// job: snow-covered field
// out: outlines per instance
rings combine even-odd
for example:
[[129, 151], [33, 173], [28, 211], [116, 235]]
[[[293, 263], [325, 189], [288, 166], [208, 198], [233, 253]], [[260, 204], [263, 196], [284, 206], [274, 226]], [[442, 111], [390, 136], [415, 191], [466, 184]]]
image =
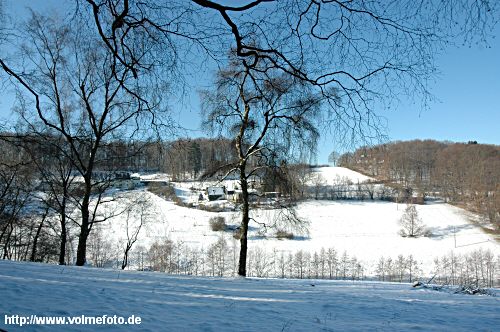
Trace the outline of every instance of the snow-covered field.
[[[449, 253], [462, 254], [479, 248], [492, 250], [495, 254], [500, 254], [499, 245], [488, 235], [468, 222], [466, 212], [458, 208], [442, 203], [417, 206], [417, 210], [425, 225], [432, 230], [434, 237], [406, 238], [399, 236], [400, 227], [398, 221], [403, 212], [405, 205], [387, 202], [315, 201], [308, 201], [298, 205], [298, 214], [310, 222], [308, 235], [291, 240], [278, 240], [270, 230], [266, 237], [259, 234], [259, 225], [252, 221], [250, 225], [250, 248], [258, 247], [270, 252], [274, 250], [290, 252], [301, 250], [312, 252], [333, 247], [340, 253], [345, 251], [373, 269], [375, 264], [381, 256], [393, 258], [400, 254], [406, 256], [412, 254], [416, 260], [423, 264], [422, 268], [428, 273], [432, 269], [434, 257]], [[152, 194], [146, 193], [152, 200], [152, 209], [155, 213], [153, 219], [142, 229], [136, 246], [149, 247], [154, 241], [168, 238], [175, 241], [182, 241], [190, 246], [205, 247], [214, 242], [221, 236], [221, 232], [213, 232], [209, 226], [209, 218], [215, 215], [225, 215], [228, 224], [237, 225], [239, 221], [237, 213], [228, 212], [216, 213], [178, 206], [171, 202], [166, 201]], [[122, 224], [116, 218], [109, 225], [113, 232], [106, 232], [117, 242], [123, 241], [125, 231]], [[265, 221], [271, 219], [275, 211], [269, 210], [259, 210], [252, 214], [256, 221]], [[228, 240], [232, 239], [231, 233], [224, 234]]]
[[[170, 276], [163, 273], [124, 271], [68, 266], [61, 266], [5, 261], [0, 261], [0, 329], [8, 331], [83, 331], [107, 330], [112, 331], [403, 331], [410, 330], [433, 331], [497, 331], [500, 324], [500, 299], [496, 296], [472, 296], [412, 288], [410, 284], [340, 281], [217, 278]], [[141, 318], [141, 325], [71, 325], [26, 325], [22, 327], [5, 324], [5, 317], [13, 316], [90, 316], [115, 315], [125, 317], [133, 315]]]
[[[411, 255], [416, 259], [425, 275], [429, 275], [433, 269], [435, 257], [450, 254], [464, 254], [478, 249], [489, 250], [496, 256], [500, 254], [500, 246], [492, 237], [470, 222], [468, 212], [441, 202], [436, 202], [415, 206], [424, 225], [432, 231], [433, 237], [405, 238], [399, 235], [400, 226], [398, 222], [405, 208], [405, 204], [377, 201], [343, 201], [309, 200], [299, 204], [297, 208], [298, 215], [309, 222], [308, 234], [295, 234], [295, 239], [291, 240], [276, 239], [274, 231], [269, 230], [264, 235], [258, 222], [268, 222], [275, 217], [276, 211], [259, 209], [253, 212], [252, 217], [256, 220], [250, 223], [249, 244], [250, 249], [260, 248], [269, 253], [274, 252], [294, 253], [301, 250], [311, 253], [318, 252], [323, 248], [334, 248], [340, 256], [345, 251], [350, 257], [354, 256], [364, 265], [366, 275], [374, 275], [375, 265], [382, 256], [395, 258], [399, 255]], [[220, 214], [225, 217], [227, 224], [236, 227], [239, 223], [238, 212], [223, 212], [217, 213], [179, 206], [143, 190], [139, 190], [131, 196], [143, 194], [150, 198], [149, 215], [148, 221], [141, 231], [135, 246], [147, 248], [156, 241], [168, 238], [174, 241], [181, 241], [187, 246], [205, 248], [218, 240], [221, 236], [225, 236], [230, 246], [237, 246], [238, 242], [232, 238], [232, 232], [214, 232], [209, 228], [209, 218]], [[338, 167], [326, 167], [316, 170], [327, 182], [338, 177], [349, 177], [353, 183], [369, 179], [363, 175], [347, 169]], [[126, 240], [123, 216], [119, 216], [104, 226], [106, 237], [117, 244]], [[193, 183], [178, 187], [178, 192], [184, 193], [184, 199], [189, 195], [189, 188]], [[202, 185], [194, 183], [198, 187]]]

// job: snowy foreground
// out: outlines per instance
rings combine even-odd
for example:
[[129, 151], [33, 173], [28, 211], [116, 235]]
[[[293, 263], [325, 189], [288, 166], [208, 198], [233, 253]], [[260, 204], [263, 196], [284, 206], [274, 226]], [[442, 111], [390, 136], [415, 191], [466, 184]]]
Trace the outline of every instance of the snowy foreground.
[[[163, 273], [125, 271], [0, 261], [0, 329], [8, 331], [93, 331], [97, 330], [136, 331], [362, 331], [366, 330], [395, 331], [413, 330], [432, 331], [497, 331], [500, 324], [500, 298], [496, 296], [473, 296], [413, 288], [408, 284], [368, 282], [297, 280], [213, 278], [170, 276]], [[134, 315], [141, 318], [141, 324], [132, 326], [105, 325], [41, 326], [28, 325], [21, 328], [14, 325], [5, 325], [4, 315], [33, 315], [41, 316], [93, 316], [112, 315], [126, 316]]]

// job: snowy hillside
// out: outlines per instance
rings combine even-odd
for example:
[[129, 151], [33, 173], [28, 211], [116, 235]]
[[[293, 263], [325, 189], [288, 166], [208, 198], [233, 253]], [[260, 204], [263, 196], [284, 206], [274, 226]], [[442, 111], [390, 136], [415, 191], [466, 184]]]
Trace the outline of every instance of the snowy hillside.
[[[310, 222], [308, 235], [298, 236], [293, 240], [281, 240], [274, 237], [274, 233], [270, 231], [264, 236], [259, 232], [260, 228], [256, 222], [250, 222], [250, 249], [261, 248], [270, 253], [275, 250], [293, 253], [299, 250], [311, 252], [334, 247], [340, 255], [345, 251], [351, 256], [355, 256], [366, 264], [372, 270], [381, 256], [394, 258], [398, 255], [411, 255], [423, 264], [422, 268], [428, 273], [432, 270], [434, 257], [451, 252], [458, 254], [480, 249], [489, 249], [498, 254], [499, 247], [492, 238], [468, 222], [466, 212], [458, 208], [442, 203], [416, 206], [423, 223], [433, 231], [434, 237], [404, 238], [398, 234], [400, 228], [398, 221], [403, 213], [405, 205], [387, 202], [365, 202], [308, 201], [298, 205], [298, 214]], [[142, 229], [136, 246], [148, 247], [157, 240], [168, 238], [175, 241], [182, 241], [190, 246], [205, 247], [217, 241], [222, 232], [213, 232], [209, 226], [209, 218], [215, 215], [226, 216], [227, 223], [236, 227], [239, 221], [237, 213], [233, 212], [216, 213], [178, 206], [171, 202], [166, 201], [152, 194], [145, 193], [151, 197], [154, 219]], [[106, 232], [117, 242], [123, 241], [125, 231], [118, 217], [104, 228], [111, 228], [113, 232]], [[276, 212], [272, 210], [257, 210], [251, 215], [259, 222], [271, 219]], [[232, 245], [238, 245], [229, 232], [222, 233]]]
[[[350, 331], [370, 330], [391, 331], [417, 330], [430, 331], [495, 331], [500, 326], [499, 297], [489, 296], [473, 296], [413, 288], [408, 284], [338, 281], [212, 278], [177, 276], [169, 276], [163, 273], [125, 271], [0, 261], [0, 311], [3, 315], [0, 321], [0, 328], [9, 331], [94, 331], [103, 328], [112, 331]], [[71, 317], [116, 316], [127, 318], [133, 315], [140, 318], [142, 324], [131, 326], [110, 325], [106, 326], [86, 325], [26, 325], [22, 327], [5, 324], [4, 316], [8, 317], [36, 315], [38, 320], [43, 316]]]
[[358, 172], [342, 167], [319, 167], [313, 169], [313, 174], [319, 174], [325, 182], [326, 184], [330, 185], [338, 181], [338, 179], [346, 178], [351, 182], [355, 184], [373, 180], [373, 178], [364, 175]]
[[[396, 259], [398, 255], [409, 256], [416, 260], [418, 269], [426, 276], [430, 275], [435, 268], [434, 259], [439, 256], [448, 255], [462, 255], [479, 250], [488, 251], [495, 257], [500, 254], [500, 245], [490, 236], [469, 222], [469, 215], [466, 211], [441, 202], [436, 202], [415, 206], [424, 225], [432, 232], [432, 237], [405, 238], [399, 235], [400, 228], [399, 221], [405, 208], [404, 204], [369, 200], [353, 201], [308, 200], [297, 205], [297, 214], [309, 223], [307, 232], [302, 233], [295, 231], [293, 239], [278, 239], [274, 230], [262, 228], [261, 223], [268, 223], [276, 218], [277, 211], [261, 209], [253, 210], [249, 234], [250, 255], [293, 255], [301, 250], [311, 255], [330, 248], [334, 248], [339, 258], [344, 253], [362, 263], [365, 275], [374, 276], [377, 265], [381, 257]], [[148, 220], [139, 233], [138, 240], [131, 252], [132, 268], [139, 249], [146, 252], [154, 242], [161, 242], [168, 239], [181, 244], [188, 249], [204, 250], [222, 238], [227, 242], [226, 252], [234, 258], [237, 254], [239, 244], [231, 231], [217, 232], [211, 230], [209, 223], [210, 217], [223, 216], [229, 228], [235, 230], [240, 222], [238, 212], [210, 212], [194, 208], [182, 207], [143, 190], [139, 190], [129, 196], [136, 197], [142, 193], [150, 199]], [[118, 247], [126, 241], [126, 229], [122, 215], [118, 216], [100, 227], [113, 248]], [[318, 172], [327, 180], [340, 176], [347, 177], [354, 183], [368, 179], [359, 173], [339, 167], [320, 168]], [[189, 197], [189, 187], [202, 187], [202, 184], [191, 182], [177, 188], [177, 192]], [[119, 251], [116, 260], [121, 259]]]

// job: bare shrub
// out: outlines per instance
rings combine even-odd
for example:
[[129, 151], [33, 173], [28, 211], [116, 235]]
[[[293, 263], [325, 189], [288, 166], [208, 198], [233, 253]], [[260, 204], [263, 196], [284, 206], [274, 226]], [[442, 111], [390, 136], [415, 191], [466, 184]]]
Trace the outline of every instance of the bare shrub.
[[226, 222], [224, 217], [220, 216], [215, 216], [217, 217], [211, 217], [209, 220], [209, 224], [212, 231], [225, 231], [227, 227]]
[[288, 232], [284, 230], [277, 230], [276, 233], [276, 238], [281, 240], [283, 239], [287, 239], [292, 240], [294, 238], [294, 234], [292, 232]]
[[210, 212], [224, 212], [225, 210], [226, 209], [222, 206], [217, 204], [218, 205], [211, 205], [199, 204], [198, 207], [201, 211], [202, 210]]
[[233, 238], [237, 240], [240, 240], [241, 239], [242, 231], [240, 227], [236, 228], [233, 232]]

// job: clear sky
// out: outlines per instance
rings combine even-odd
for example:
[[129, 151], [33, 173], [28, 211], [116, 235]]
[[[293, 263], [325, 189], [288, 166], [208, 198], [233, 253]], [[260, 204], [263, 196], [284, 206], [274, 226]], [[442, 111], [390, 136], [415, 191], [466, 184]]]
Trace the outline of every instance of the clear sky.
[[[488, 46], [460, 47], [449, 47], [446, 52], [436, 57], [439, 72], [434, 82], [430, 83], [430, 91], [435, 98], [426, 110], [419, 106], [403, 100], [396, 109], [388, 110], [380, 109], [377, 113], [387, 120], [387, 134], [390, 140], [432, 139], [444, 141], [466, 142], [472, 140], [487, 144], [500, 144], [500, 25], [495, 32], [496, 38], [490, 39]], [[195, 96], [188, 103], [178, 118], [186, 127], [194, 130], [198, 129], [197, 119], [199, 104]], [[330, 136], [323, 136], [319, 145], [318, 158], [317, 163], [326, 163], [329, 153], [335, 149], [336, 143]]]
[[[487, 46], [477, 46], [451, 47], [436, 58], [440, 74], [436, 80], [430, 87], [431, 92], [437, 100], [431, 103], [427, 110], [422, 111], [420, 107], [403, 101], [396, 110], [379, 110], [379, 114], [387, 119], [387, 134], [390, 140], [428, 139], [445, 140], [464, 142], [472, 140], [488, 144], [500, 144], [500, 26], [498, 26]], [[183, 103], [176, 101], [172, 106], [174, 116], [193, 137], [204, 135], [200, 130], [199, 103], [197, 99], [197, 93], [193, 91]], [[59, 8], [62, 2], [54, 1], [20, 1], [8, 0], [3, 3], [7, 15], [22, 15], [27, 12], [22, 8], [28, 5], [40, 9], [56, 4]], [[326, 163], [328, 155], [337, 146], [330, 136], [323, 136], [319, 146], [317, 163]], [[7, 117], [13, 101], [13, 96], [3, 92], [0, 99], [0, 117]], [[190, 82], [193, 87], [200, 88], [196, 82]]]
[[497, 38], [491, 39], [489, 44], [491, 48], [481, 47], [471, 47], [449, 48], [446, 53], [437, 57], [437, 63], [441, 74], [431, 87], [431, 91], [438, 100], [430, 105], [429, 110], [422, 112], [410, 105], [403, 107], [387, 114], [390, 139], [432, 138], [442, 140], [462, 141], [475, 140], [482, 143], [500, 144], [500, 27], [496, 28], [495, 34]]

